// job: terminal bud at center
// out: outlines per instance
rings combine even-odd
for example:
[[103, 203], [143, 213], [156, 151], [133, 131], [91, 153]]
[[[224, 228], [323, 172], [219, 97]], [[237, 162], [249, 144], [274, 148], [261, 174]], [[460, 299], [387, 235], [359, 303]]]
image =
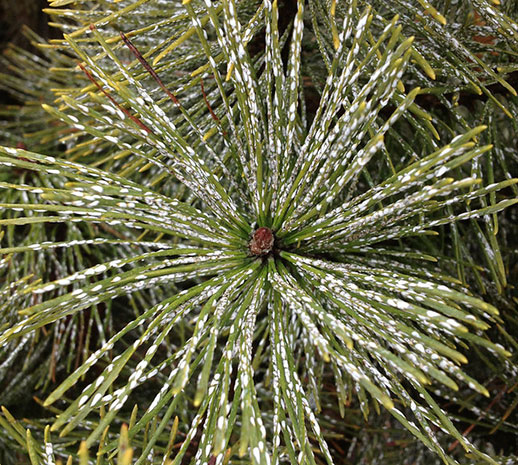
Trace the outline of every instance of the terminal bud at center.
[[270, 228], [265, 227], [261, 227], [255, 231], [249, 244], [249, 249], [252, 255], [258, 256], [262, 256], [266, 255], [272, 251], [274, 244], [274, 237], [273, 233]]

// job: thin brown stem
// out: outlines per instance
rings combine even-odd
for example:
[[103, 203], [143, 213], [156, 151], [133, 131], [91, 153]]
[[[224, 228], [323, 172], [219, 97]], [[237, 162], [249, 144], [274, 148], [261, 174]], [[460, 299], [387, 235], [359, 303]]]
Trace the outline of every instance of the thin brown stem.
[[140, 119], [133, 115], [126, 109], [119, 104], [111, 95], [111, 94], [102, 87], [85, 67], [82, 63], [78, 63], [78, 65], [92, 83], [120, 110], [140, 127], [150, 134], [153, 131], [145, 125]]
[[153, 78], [161, 88], [176, 105], [181, 106], [180, 102], [176, 97], [164, 84], [158, 75], [147, 61], [133, 44], [122, 31], [120, 35], [126, 45], [147, 71]]

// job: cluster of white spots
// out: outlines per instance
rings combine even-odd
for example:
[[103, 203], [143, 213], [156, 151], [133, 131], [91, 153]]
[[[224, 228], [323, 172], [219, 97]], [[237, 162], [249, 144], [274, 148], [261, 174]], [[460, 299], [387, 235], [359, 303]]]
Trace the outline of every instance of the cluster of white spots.
[[[290, 256], [294, 261], [314, 276], [315, 280], [311, 280], [311, 284], [324, 292], [331, 292], [344, 307], [350, 307], [353, 312], [350, 316], [357, 315], [368, 319], [370, 323], [362, 322], [360, 326], [349, 319], [347, 324], [352, 325], [353, 339], [362, 346], [374, 351], [382, 364], [387, 364], [398, 370], [404, 369], [385, 357], [380, 349], [379, 341], [384, 339], [386, 343], [411, 361], [413, 365], [426, 373], [433, 373], [430, 370], [433, 365], [442, 371], [446, 371], [465, 382], [472, 388], [480, 392], [481, 388], [466, 377], [457, 364], [450, 361], [427, 343], [426, 335], [418, 331], [401, 330], [388, 318], [380, 313], [375, 304], [368, 305], [347, 292], [349, 279], [359, 279], [361, 275], [353, 271], [354, 266], [337, 264], [309, 258]], [[433, 298], [437, 303], [436, 291], [462, 299], [462, 295], [454, 292], [444, 285], [424, 282], [412, 277], [400, 277], [387, 282], [393, 271], [377, 270], [372, 271], [385, 276], [379, 282], [379, 286], [384, 289], [389, 288], [391, 282], [394, 289], [403, 290], [417, 296], [413, 288], [431, 291]], [[405, 301], [382, 295], [362, 288], [362, 295], [367, 296], [373, 303], [379, 301], [403, 309], [420, 316], [440, 321], [443, 328], [453, 331], [462, 326], [455, 319], [446, 317], [432, 310], [421, 309]], [[340, 272], [349, 278], [345, 283], [339, 279], [335, 279], [328, 273], [322, 282], [322, 276], [313, 271], [305, 264], [312, 264], [334, 272]], [[374, 368], [360, 355], [359, 362], [374, 373]], [[372, 323], [382, 326], [370, 336], [367, 331]], [[432, 328], [439, 328], [428, 321], [424, 325], [426, 332], [433, 333]], [[403, 371], [407, 378], [419, 383], [412, 373]], [[366, 282], [377, 282], [375, 276], [364, 276]], [[356, 381], [361, 381], [361, 377], [354, 375], [354, 371], [347, 369]], [[383, 382], [387, 387], [391, 388], [390, 379]], [[378, 374], [370, 379], [382, 380]], [[461, 310], [455, 310], [462, 314]], [[417, 354], [411, 353], [416, 350]]]
[[[274, 450], [279, 447], [280, 443], [277, 435], [281, 430], [287, 432], [291, 437], [293, 444], [299, 444], [301, 454], [305, 444], [299, 441], [307, 442], [307, 437], [301, 438], [295, 434], [293, 427], [284, 420], [285, 416], [285, 412], [289, 412], [287, 403], [291, 404], [291, 409], [295, 409], [297, 418], [306, 416], [312, 428], [319, 443], [321, 450], [329, 461], [332, 462], [331, 454], [325, 441], [320, 434], [320, 428], [317, 420], [307, 400], [307, 396], [303, 389], [302, 384], [297, 374], [290, 366], [288, 360], [293, 357], [288, 355], [288, 347], [285, 342], [284, 337], [286, 333], [285, 328], [282, 327], [281, 316], [275, 313], [271, 316], [272, 320], [273, 330], [271, 336], [273, 371], [274, 403], [274, 431], [273, 442]], [[302, 405], [302, 411], [297, 413], [299, 401]], [[291, 418], [292, 422], [298, 420]], [[279, 358], [283, 363], [278, 363]], [[275, 308], [270, 311], [275, 312]], [[285, 387], [281, 389], [283, 383]]]
[[55, 460], [54, 453], [53, 444], [50, 442], [45, 441], [44, 461], [44, 465], [55, 465]]

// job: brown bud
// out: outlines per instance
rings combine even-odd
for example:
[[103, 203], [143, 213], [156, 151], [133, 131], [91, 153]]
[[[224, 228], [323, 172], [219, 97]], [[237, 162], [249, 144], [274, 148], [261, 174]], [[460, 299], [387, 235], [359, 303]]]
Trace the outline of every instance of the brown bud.
[[255, 231], [249, 244], [250, 253], [257, 256], [263, 256], [268, 254], [273, 249], [274, 241], [274, 236], [272, 232], [269, 228], [265, 227], [261, 227]]

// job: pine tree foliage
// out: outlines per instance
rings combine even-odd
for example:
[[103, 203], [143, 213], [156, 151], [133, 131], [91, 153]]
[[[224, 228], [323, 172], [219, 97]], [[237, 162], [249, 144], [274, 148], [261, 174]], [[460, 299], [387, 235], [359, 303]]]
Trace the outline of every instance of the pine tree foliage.
[[[334, 411], [360, 429], [374, 417], [390, 423], [395, 437], [407, 429], [418, 458], [456, 465], [462, 455], [447, 448], [455, 440], [471, 461], [494, 464], [504, 460], [464, 436], [446, 402], [490, 425], [517, 434], [517, 422], [506, 421], [518, 403], [512, 388], [516, 378], [516, 296], [508, 281], [516, 255], [511, 230], [517, 195], [515, 140], [518, 102], [513, 85], [518, 30], [516, 6], [480, 0], [470, 2], [382, 1], [217, 2], [141, 0], [52, 0], [48, 11], [64, 38], [41, 44], [45, 59], [14, 49], [6, 58], [18, 74], [3, 82], [23, 103], [19, 110], [7, 109], [0, 158], [0, 254], [0, 380], [7, 388], [1, 402], [12, 405], [28, 390], [38, 391], [49, 414], [24, 422], [4, 408], [0, 441], [27, 452], [33, 464], [70, 460], [76, 463], [316, 464], [321, 463], [403, 463], [380, 446], [358, 453], [355, 444], [376, 436], [376, 427], [356, 435], [345, 460], [332, 435], [351, 436]], [[499, 388], [507, 416], [480, 410], [479, 399], [492, 396]], [[477, 374], [466, 362], [476, 356], [485, 372]], [[23, 70], [40, 70], [41, 76], [25, 76]], [[23, 356], [23, 369], [12, 377]]]

